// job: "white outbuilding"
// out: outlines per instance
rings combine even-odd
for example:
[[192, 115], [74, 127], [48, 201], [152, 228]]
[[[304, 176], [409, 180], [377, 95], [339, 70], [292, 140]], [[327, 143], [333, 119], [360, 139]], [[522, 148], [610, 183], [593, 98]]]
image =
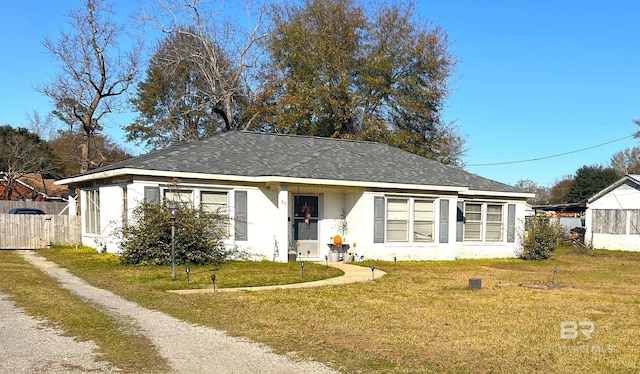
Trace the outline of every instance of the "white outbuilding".
[[633, 251], [640, 251], [640, 175], [627, 175], [615, 183], [596, 194], [588, 200], [585, 221], [586, 230], [585, 241], [596, 249], [603, 249]]

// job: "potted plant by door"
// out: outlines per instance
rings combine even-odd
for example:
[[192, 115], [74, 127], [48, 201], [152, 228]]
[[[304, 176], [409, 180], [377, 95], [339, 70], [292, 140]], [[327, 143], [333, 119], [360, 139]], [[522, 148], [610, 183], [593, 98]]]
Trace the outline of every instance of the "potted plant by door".
[[330, 251], [329, 252], [329, 260], [332, 262], [338, 262], [340, 259], [340, 254], [342, 246], [342, 237], [339, 235], [335, 235], [332, 239], [332, 243], [329, 244]]

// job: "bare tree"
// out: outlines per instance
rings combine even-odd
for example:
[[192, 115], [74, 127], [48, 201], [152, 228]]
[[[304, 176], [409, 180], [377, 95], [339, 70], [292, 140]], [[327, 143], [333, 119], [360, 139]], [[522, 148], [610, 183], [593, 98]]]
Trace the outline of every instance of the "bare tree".
[[535, 182], [531, 180], [527, 179], [520, 179], [514, 186], [526, 192], [535, 193], [535, 196], [532, 198], [528, 198], [527, 201], [530, 204], [541, 205], [545, 205], [550, 203], [551, 197], [551, 188], [539, 185]]
[[34, 110], [33, 109], [31, 113], [27, 113], [28, 127], [29, 130], [38, 136], [43, 140], [48, 141], [52, 139], [56, 136], [56, 125], [54, 121], [54, 116], [52, 113], [48, 113], [46, 116], [42, 116], [38, 111]]
[[634, 147], [625, 149], [612, 155], [610, 159], [610, 166], [618, 171], [621, 175], [630, 174], [635, 174], [640, 173], [640, 147]]
[[[168, 66], [180, 66], [187, 60], [204, 80], [204, 91], [199, 94], [206, 98], [211, 109], [223, 121], [225, 131], [250, 128], [254, 118], [247, 110], [253, 101], [252, 81], [259, 59], [259, 41], [267, 35], [264, 26], [265, 5], [259, 7], [257, 19], [247, 21], [256, 24], [248, 30], [230, 20], [228, 13], [224, 14], [219, 10], [227, 10], [228, 6], [223, 1], [208, 3], [220, 9], [207, 8], [206, 2], [199, 0], [165, 1], [159, 0], [164, 15], [149, 18], [161, 31], [179, 39], [180, 35], [192, 42], [185, 44], [182, 51], [164, 56], [173, 59], [163, 62]], [[253, 8], [249, 5], [246, 10], [249, 17]], [[199, 48], [191, 48], [195, 42]]]
[[124, 30], [123, 25], [117, 24], [112, 19], [113, 5], [102, 0], [84, 0], [81, 8], [71, 11], [69, 15], [72, 33], [62, 32], [58, 40], [45, 39], [43, 43], [46, 49], [61, 62], [61, 73], [49, 84], [38, 89], [53, 100], [57, 109], [56, 115], [69, 124], [71, 133], [76, 126], [81, 126], [81, 130], [85, 138], [80, 150], [82, 157], [80, 172], [84, 172], [104, 161], [91, 159], [92, 136], [101, 129], [100, 122], [103, 117], [115, 111], [119, 111], [123, 102], [120, 97], [134, 81], [138, 74], [139, 54], [141, 50], [140, 42], [134, 42], [129, 52], [121, 52], [119, 42]]

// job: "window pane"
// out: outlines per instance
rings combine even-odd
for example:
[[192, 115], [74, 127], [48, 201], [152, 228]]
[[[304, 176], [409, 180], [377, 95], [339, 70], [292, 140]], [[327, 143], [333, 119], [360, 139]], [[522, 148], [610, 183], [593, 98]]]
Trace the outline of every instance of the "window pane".
[[387, 237], [388, 241], [407, 241], [407, 232], [408, 226], [407, 222], [387, 221]]
[[465, 220], [468, 222], [481, 222], [482, 220], [482, 205], [480, 204], [466, 204], [465, 207]]
[[228, 213], [228, 196], [227, 192], [215, 191], [201, 191], [201, 199], [200, 203], [204, 211], [218, 214], [224, 216], [222, 221], [218, 222], [218, 227], [227, 238], [230, 232], [230, 222], [226, 216]]
[[592, 222], [593, 232], [596, 233], [606, 233], [606, 222], [605, 217], [604, 210], [596, 209], [594, 209], [592, 215]]
[[387, 206], [387, 220], [408, 220], [408, 204], [407, 200], [389, 199]]
[[387, 215], [387, 219], [390, 220], [399, 220], [406, 221], [407, 219], [407, 212], [395, 212], [389, 211]]
[[433, 201], [419, 200], [414, 201], [414, 219], [417, 221], [433, 221], [434, 217], [433, 208]]
[[503, 206], [499, 205], [488, 205], [487, 208], [487, 222], [502, 222], [502, 210]]
[[193, 196], [192, 191], [188, 190], [183, 190], [185, 191], [165, 191], [164, 195], [166, 200], [171, 201], [173, 201], [183, 203], [193, 203]]
[[433, 222], [415, 222], [414, 227], [414, 241], [433, 241]]
[[465, 225], [464, 236], [464, 240], [481, 240], [481, 223], [479, 222], [474, 223], [472, 222], [467, 222]]
[[481, 213], [481, 204], [471, 204], [469, 203], [465, 205], [465, 212], [466, 214], [473, 213]]
[[498, 223], [487, 223], [486, 230], [486, 240], [489, 241], [501, 241], [502, 239], [502, 225]]
[[203, 210], [210, 212], [217, 212], [221, 214], [226, 214], [228, 205], [227, 192], [223, 192], [203, 191], [201, 194], [201, 203]]
[[465, 210], [464, 239], [465, 241], [469, 240], [474, 241], [482, 240], [482, 204], [474, 204], [466, 203], [465, 206]]
[[299, 240], [318, 240], [318, 221], [312, 218], [307, 226], [304, 220], [296, 220], [297, 238]]
[[86, 206], [85, 229], [87, 233], [98, 234], [100, 233], [100, 205], [99, 190], [90, 190], [92, 191], [87, 191], [86, 196], [87, 202]]
[[490, 241], [502, 241], [502, 235], [503, 205], [487, 205], [487, 215], [486, 220], [487, 222], [486, 227], [485, 240]]
[[387, 241], [408, 241], [408, 220], [409, 216], [408, 207], [408, 199], [387, 199]]
[[626, 234], [626, 216], [624, 211], [619, 209], [607, 209], [605, 215], [607, 223], [607, 233], [612, 234]]
[[294, 199], [294, 216], [297, 217], [306, 219], [319, 218], [319, 196], [301, 195], [297, 195]]
[[413, 238], [414, 241], [433, 241], [434, 222], [433, 201], [431, 200], [414, 200], [414, 218], [413, 227], [414, 231]]

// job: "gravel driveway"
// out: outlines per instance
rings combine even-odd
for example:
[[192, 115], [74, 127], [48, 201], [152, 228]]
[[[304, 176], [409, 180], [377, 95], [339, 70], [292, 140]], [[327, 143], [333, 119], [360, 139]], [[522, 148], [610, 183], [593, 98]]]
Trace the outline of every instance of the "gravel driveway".
[[[167, 359], [174, 372], [181, 373], [329, 373], [336, 373], [321, 363], [305, 361], [295, 361], [286, 356], [276, 354], [264, 345], [244, 339], [231, 337], [220, 331], [207, 327], [186, 322], [157, 311], [147, 309], [126, 300], [108, 291], [91, 286], [81, 279], [30, 251], [18, 251], [24, 258], [50, 276], [59, 280], [62, 286], [88, 301], [102, 306], [107, 312], [132, 321], [137, 327], [155, 346], [161, 356]], [[47, 365], [52, 365], [50, 371], [72, 371], [74, 366], [70, 366], [63, 370], [56, 370], [61, 367], [65, 367], [67, 358], [73, 358], [73, 362], [69, 365], [78, 365], [78, 371], [111, 371], [104, 363], [95, 362], [91, 352], [93, 345], [89, 343], [67, 342], [59, 343], [67, 352], [60, 357], [52, 352], [59, 349], [42, 348], [37, 345], [53, 337], [39, 338], [37, 334], [47, 334], [64, 341], [54, 329], [39, 329], [37, 321], [17, 312], [16, 326], [6, 326], [0, 323], [0, 347], [5, 362], [16, 361], [17, 365], [9, 367], [0, 366], [2, 372], [22, 372], [47, 371], [46, 365], [39, 370], [28, 367], [33, 358], [45, 360]], [[0, 316], [17, 311], [13, 305], [6, 300], [0, 298]], [[16, 349], [5, 350], [4, 344], [10, 345], [15, 341], [25, 341], [18, 352]], [[6, 352], [10, 352], [11, 357], [6, 357]], [[19, 363], [21, 357], [25, 358]]]
[[96, 361], [96, 356], [93, 352], [96, 346], [93, 342], [80, 342], [71, 337], [62, 336], [62, 331], [54, 328], [45, 327], [43, 323], [25, 314], [24, 310], [18, 307], [4, 295], [0, 294], [0, 350], [1, 354], [0, 367], [0, 373], [64, 373], [111, 372], [115, 371], [107, 362]]

